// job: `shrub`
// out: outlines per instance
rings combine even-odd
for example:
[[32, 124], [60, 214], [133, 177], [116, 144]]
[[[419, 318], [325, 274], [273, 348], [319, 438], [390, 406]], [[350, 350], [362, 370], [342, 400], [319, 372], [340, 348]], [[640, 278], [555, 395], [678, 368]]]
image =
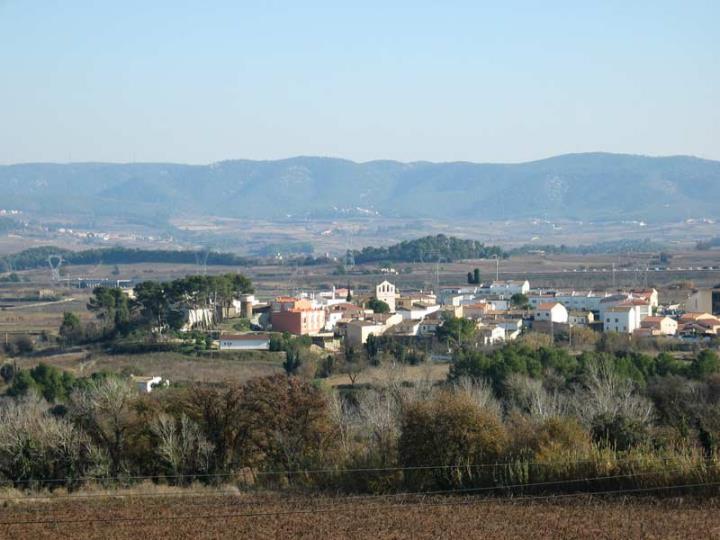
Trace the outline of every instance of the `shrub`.
[[592, 426], [592, 435], [594, 440], [601, 445], [606, 445], [615, 450], [621, 451], [625, 451], [644, 442], [647, 438], [648, 434], [648, 428], [644, 423], [640, 422], [636, 419], [629, 418], [623, 415], [612, 416], [607, 414], [597, 416], [593, 421]]
[[[0, 407], [0, 474], [13, 482], [21, 482], [20, 486], [24, 488], [45, 485], [52, 488], [64, 485], [73, 487], [79, 483], [83, 475], [104, 472], [105, 458], [84, 433], [65, 419], [55, 417], [48, 413], [48, 404], [31, 395], [20, 400], [5, 401]], [[32, 484], [27, 484], [27, 480], [32, 480]], [[62, 483], [56, 480], [63, 479]]]
[[720, 371], [720, 359], [715, 351], [707, 350], [702, 350], [694, 359], [690, 368], [690, 375], [698, 379], [702, 379], [707, 377]]
[[398, 449], [399, 461], [402, 466], [411, 468], [427, 466], [444, 468], [407, 471], [406, 481], [416, 489], [456, 487], [484, 475], [484, 471], [476, 466], [497, 461], [506, 449], [508, 438], [504, 426], [495, 414], [480, 409], [465, 395], [444, 392], [431, 400], [411, 403], [403, 413], [401, 421], [401, 433]]

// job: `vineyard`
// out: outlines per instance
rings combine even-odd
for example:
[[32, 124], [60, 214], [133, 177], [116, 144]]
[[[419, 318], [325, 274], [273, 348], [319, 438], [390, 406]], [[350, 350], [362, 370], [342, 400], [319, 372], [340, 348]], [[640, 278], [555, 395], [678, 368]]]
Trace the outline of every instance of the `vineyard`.
[[566, 497], [520, 497], [512, 499], [450, 497], [316, 496], [284, 496], [277, 493], [247, 494], [232, 488], [173, 488], [142, 484], [124, 491], [64, 494], [55, 493], [47, 498], [26, 496], [6, 492], [1, 496], [3, 507], [0, 517], [0, 538], [152, 538], [169, 537], [181, 539], [222, 538], [460, 538], [474, 537], [513, 538], [531, 535], [536, 538], [668, 538], [717, 537], [720, 533], [720, 503], [715, 499], [698, 500], [686, 495], [663, 498], [605, 499], [583, 495]]

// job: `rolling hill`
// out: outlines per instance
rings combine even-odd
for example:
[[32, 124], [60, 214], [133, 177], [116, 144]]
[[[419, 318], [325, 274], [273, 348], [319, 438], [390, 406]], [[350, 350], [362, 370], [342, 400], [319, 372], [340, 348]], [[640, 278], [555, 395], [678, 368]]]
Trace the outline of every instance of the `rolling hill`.
[[515, 219], [533, 217], [552, 219], [611, 220], [637, 219], [658, 221], [714, 216], [720, 212], [720, 162], [685, 156], [659, 157], [598, 153], [564, 155], [521, 164], [495, 164], [376, 161], [360, 163], [335, 158], [301, 157], [272, 161], [233, 160], [206, 165], [189, 165], [162, 163], [111, 164], [107, 163], [25, 164], [0, 166], [0, 206], [30, 211], [164, 219], [176, 215], [210, 215], [245, 218], [309, 218], [378, 215], [403, 218]]

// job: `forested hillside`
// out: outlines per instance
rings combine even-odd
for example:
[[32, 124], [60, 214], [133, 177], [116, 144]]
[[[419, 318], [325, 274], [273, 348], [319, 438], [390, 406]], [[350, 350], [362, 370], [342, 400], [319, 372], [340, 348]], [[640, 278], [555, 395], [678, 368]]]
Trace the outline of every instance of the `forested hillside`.
[[717, 215], [720, 205], [720, 163], [686, 156], [661, 157], [592, 153], [565, 155], [528, 163], [508, 164], [445, 163], [378, 161], [359, 163], [334, 158], [302, 157], [273, 161], [226, 161], [204, 166], [159, 163], [119, 164], [97, 163], [65, 164], [27, 164], [0, 166], [0, 198], [5, 206], [27, 211], [72, 212], [78, 215], [131, 217], [163, 221], [169, 217], [188, 214], [254, 218], [370, 216], [483, 219], [510, 219], [526, 217], [593, 219], [635, 219], [670, 220]]

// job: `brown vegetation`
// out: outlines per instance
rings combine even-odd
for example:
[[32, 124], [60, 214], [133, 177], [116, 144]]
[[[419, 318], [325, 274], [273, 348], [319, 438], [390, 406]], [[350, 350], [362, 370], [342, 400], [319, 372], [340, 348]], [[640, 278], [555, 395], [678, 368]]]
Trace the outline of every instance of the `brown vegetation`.
[[86, 498], [70, 499], [57, 496], [52, 500], [5, 501], [0, 522], [0, 536], [7, 538], [115, 538], [119, 539], [152, 538], [202, 539], [207, 538], [461, 538], [477, 537], [502, 539], [517, 538], [711, 538], [720, 535], [720, 505], [717, 500], [700, 501], [684, 498], [658, 500], [646, 499], [627, 501], [582, 498], [505, 501], [490, 499], [435, 498], [420, 500], [358, 500], [350, 498], [314, 498], [290, 499], [271, 494], [251, 495], [236, 492], [203, 490], [177, 495], [172, 489], [134, 489], [135, 495], [113, 496], [121, 493], [90, 494]]

